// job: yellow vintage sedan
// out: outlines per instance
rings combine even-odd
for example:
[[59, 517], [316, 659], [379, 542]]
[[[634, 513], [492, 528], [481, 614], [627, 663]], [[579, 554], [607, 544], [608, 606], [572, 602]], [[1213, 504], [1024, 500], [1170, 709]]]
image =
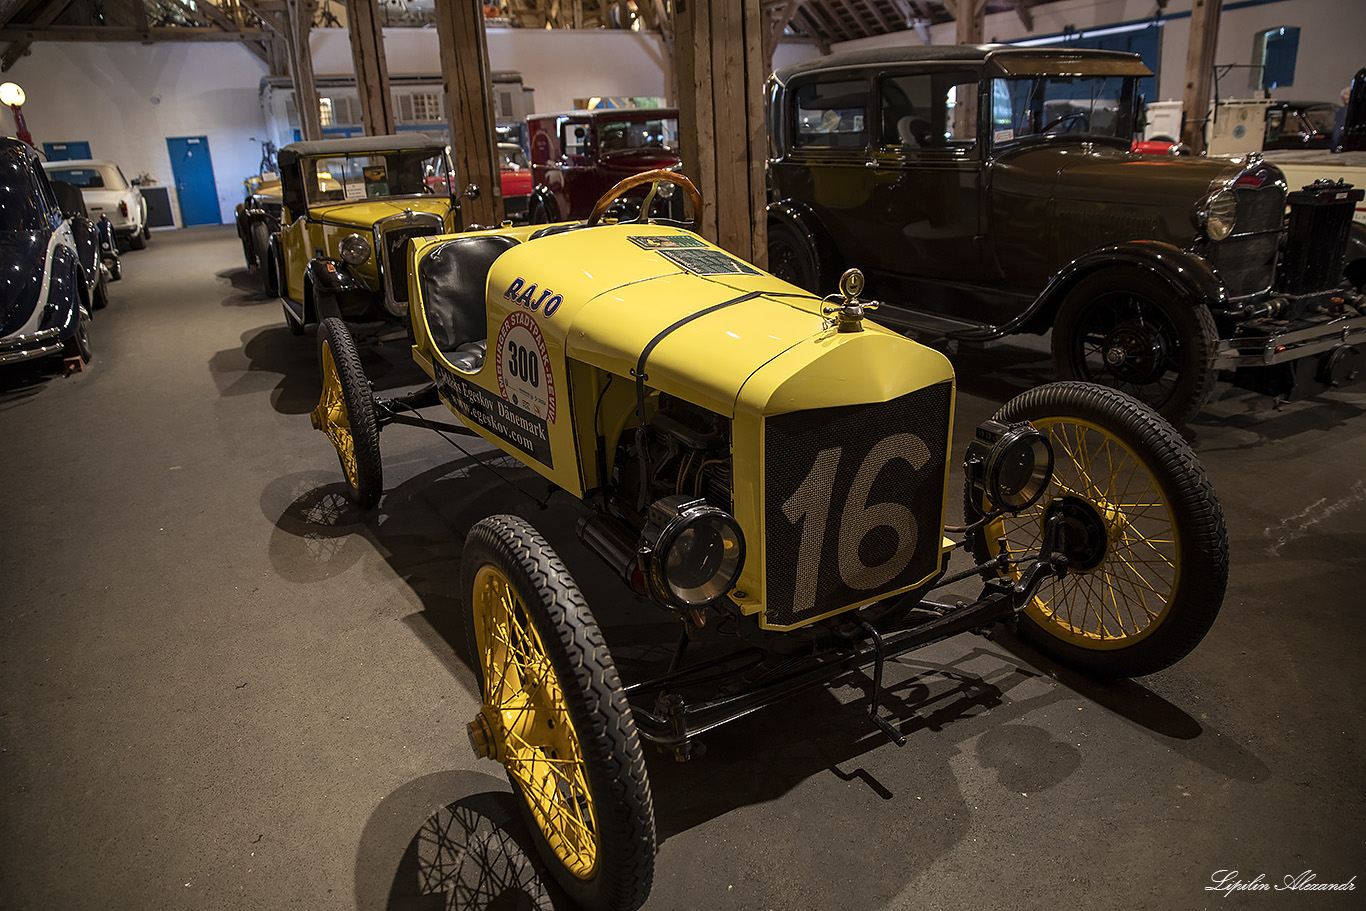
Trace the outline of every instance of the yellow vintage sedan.
[[[552, 872], [579, 906], [637, 909], [650, 892], [657, 838], [643, 740], [688, 759], [699, 736], [808, 688], [850, 679], [868, 684], [867, 724], [901, 745], [906, 739], [879, 709], [886, 660], [956, 634], [1007, 624], [1058, 661], [1100, 676], [1142, 675], [1170, 666], [1194, 648], [1216, 619], [1228, 577], [1228, 536], [1216, 497], [1194, 453], [1154, 410], [1118, 390], [1073, 381], [1040, 387], [1016, 397], [978, 428], [965, 454], [964, 523], [949, 524], [955, 374], [945, 357], [871, 321], [858, 270], [845, 272], [839, 293], [823, 299], [766, 273], [675, 222], [604, 220], [616, 198], [636, 185], [674, 183], [699, 212], [698, 191], [678, 173], [655, 171], [624, 180], [602, 198], [587, 221], [421, 238], [411, 249], [413, 355], [432, 383], [393, 400], [374, 395], [344, 322], [325, 318], [318, 333], [324, 393], [311, 418], [338, 451], [348, 491], [361, 507], [375, 507], [384, 492], [379, 432], [398, 423], [482, 437], [580, 503], [579, 537], [633, 593], [677, 620], [680, 641], [668, 671], [651, 679], [622, 681], [588, 603], [550, 543], [524, 518], [500, 514], [478, 521], [463, 544], [461, 594], [483, 707], [467, 726], [474, 751], [503, 765]], [[984, 584], [976, 601], [935, 600], [936, 589], [978, 576]], [[973, 556], [971, 568], [950, 574], [948, 556], [961, 547]], [[706, 639], [707, 659], [690, 658], [688, 645]], [[418, 415], [426, 407], [445, 408], [456, 420]]]
[[305, 326], [330, 316], [355, 321], [408, 319], [408, 246], [410, 239], [459, 231], [458, 200], [445, 188], [453, 186], [451, 165], [444, 140], [419, 133], [405, 134], [292, 143], [278, 152], [282, 208], [280, 229], [268, 241], [265, 270], [267, 287], [281, 297], [286, 323], [295, 335], [303, 334]]

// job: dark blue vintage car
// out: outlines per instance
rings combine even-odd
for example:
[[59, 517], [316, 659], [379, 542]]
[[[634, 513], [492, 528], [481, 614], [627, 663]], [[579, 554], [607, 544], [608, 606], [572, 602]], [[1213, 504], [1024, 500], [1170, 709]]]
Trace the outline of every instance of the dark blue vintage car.
[[34, 149], [18, 140], [0, 137], [0, 306], [0, 365], [60, 354], [88, 361], [92, 354], [86, 326], [92, 311], [107, 302], [106, 267], [102, 267], [97, 228], [85, 217], [66, 215]]

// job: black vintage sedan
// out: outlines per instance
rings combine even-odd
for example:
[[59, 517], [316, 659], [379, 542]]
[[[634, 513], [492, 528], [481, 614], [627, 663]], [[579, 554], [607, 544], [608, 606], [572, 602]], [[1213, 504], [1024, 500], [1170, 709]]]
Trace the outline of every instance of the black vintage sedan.
[[875, 49], [836, 54], [778, 69], [767, 84], [770, 143], [769, 267], [777, 276], [826, 293], [842, 270], [855, 265], [868, 275], [868, 294], [887, 303], [877, 317], [926, 340], [988, 341], [1020, 333], [1050, 333], [1057, 375], [1112, 386], [1142, 399], [1179, 425], [1198, 413], [1219, 376], [1283, 399], [1303, 398], [1365, 378], [1360, 348], [1366, 336], [1366, 229], [1351, 223], [1362, 189], [1340, 184], [1288, 186], [1282, 171], [1255, 155], [1244, 161], [1134, 154], [1140, 80], [1151, 74], [1137, 55], [1097, 50], [936, 46]]
[[92, 354], [86, 326], [92, 310], [105, 302], [107, 293], [94, 226], [86, 219], [65, 217], [54, 188], [41, 166], [39, 154], [29, 145], [11, 138], [0, 138], [0, 306], [0, 366], [57, 354], [88, 361]]

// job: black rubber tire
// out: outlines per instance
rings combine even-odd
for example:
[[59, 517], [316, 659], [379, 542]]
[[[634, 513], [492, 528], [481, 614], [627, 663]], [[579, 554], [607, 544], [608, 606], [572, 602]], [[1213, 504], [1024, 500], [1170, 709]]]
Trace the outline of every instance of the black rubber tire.
[[268, 256], [269, 234], [268, 227], [262, 222], [258, 221], [251, 224], [249, 234], [253, 257], [257, 267], [257, 273], [261, 280], [264, 294], [268, 297], [273, 295], [268, 267]]
[[[1206, 305], [1182, 301], [1165, 281], [1140, 269], [1109, 269], [1085, 277], [1065, 296], [1053, 325], [1052, 352], [1058, 379], [1098, 383], [1130, 394], [1147, 403], [1179, 428], [1189, 422], [1207, 402], [1217, 375], [1211, 364], [1217, 344], [1217, 329]], [[1164, 350], [1151, 368], [1131, 366], [1127, 375], [1106, 364], [1104, 342], [1107, 325], [1112, 329], [1139, 325], [1136, 315], [1141, 313], [1147, 322], [1160, 321], [1157, 332]]]
[[102, 271], [94, 289], [92, 297], [92, 309], [99, 310], [106, 308], [109, 303], [109, 298], [107, 286], [107, 280]]
[[294, 319], [289, 308], [288, 304], [283, 301], [281, 303], [284, 320], [287, 327], [292, 335], [297, 337], [303, 335], [305, 331], [305, 327]]
[[490, 566], [502, 573], [517, 597], [551, 664], [583, 757], [582, 769], [597, 822], [597, 863], [591, 878], [582, 880], [566, 867], [550, 846], [515, 776], [508, 774], [538, 848], [557, 881], [579, 907], [631, 911], [644, 904], [652, 885], [656, 840], [652, 796], [639, 736], [615, 666], [600, 630], [571, 574], [544, 538], [520, 517], [503, 515], [483, 519], [470, 530], [462, 556], [461, 590], [465, 599], [469, 647], [482, 698], [488, 689], [485, 649], [481, 648], [475, 587], [481, 568]]
[[63, 351], [63, 357], [79, 357], [83, 365], [93, 358], [93, 352], [88, 333], [88, 326], [89, 316], [84, 306], [79, 305], [76, 332], [64, 342]]
[[547, 209], [546, 205], [542, 200], [533, 198], [528, 213], [528, 224], [550, 224], [552, 221], [551, 214]]
[[128, 241], [131, 249], [140, 250], [147, 248], [147, 238], [140, 227], [130, 235]]
[[356, 466], [354, 478], [347, 470], [345, 456], [339, 447], [338, 456], [351, 499], [362, 509], [372, 509], [380, 500], [383, 490], [382, 465], [372, 390], [363, 370], [353, 338], [341, 320], [333, 318], [322, 321], [318, 330], [318, 350], [325, 397], [329, 394], [325, 359], [330, 350], [340, 388], [340, 399], [348, 423]]
[[268, 293], [272, 294], [283, 299], [286, 295], [286, 285], [277, 252], [267, 249], [266, 262], [269, 273], [267, 280]]
[[815, 250], [791, 227], [780, 222], [770, 225], [768, 233], [768, 268], [771, 274], [800, 288], [819, 294], [820, 275]]
[[[1069, 599], [1084, 596], [1087, 621], [1095, 611], [1122, 628], [1118, 600], [1128, 601], [1134, 594], [1146, 605], [1147, 594], [1140, 588], [1163, 584], [1161, 561], [1174, 562], [1172, 583], [1166, 597], [1166, 609], [1124, 644], [1129, 635], [1115, 636], [1102, 647], [1081, 647], [1054, 614], [1041, 621], [1032, 609], [1020, 614], [1020, 635], [1040, 651], [1069, 666], [1100, 677], [1140, 676], [1162, 670], [1184, 657], [1203, 639], [1217, 617], [1225, 593], [1229, 567], [1228, 534], [1218, 499], [1195, 454], [1173, 426], [1146, 405], [1121, 392], [1092, 384], [1069, 382], [1040, 386], [1011, 399], [994, 416], [1000, 422], [1032, 421], [1055, 441], [1055, 477], [1039, 504], [1022, 514], [1022, 520], [997, 520], [967, 535], [971, 551], [979, 564], [998, 553], [998, 535], [1006, 534], [1011, 551], [1037, 549], [1043, 510], [1062, 492], [1059, 483], [1080, 478], [1058, 440], [1096, 457], [1095, 488], [1098, 494], [1105, 477], [1099, 460], [1107, 459], [1113, 498], [1105, 497], [1126, 516], [1125, 529], [1135, 528], [1134, 542], [1108, 547], [1103, 563], [1092, 573], [1069, 572], [1063, 579], [1043, 582], [1038, 595], [1066, 609]], [[1120, 491], [1116, 472], [1126, 468], [1120, 446], [1143, 463], [1168, 510], [1123, 503], [1124, 496], [1143, 498], [1145, 490], [1132, 490], [1142, 475], [1129, 472]], [[1139, 524], [1160, 528], [1164, 517], [1169, 519], [1178, 541], [1167, 548], [1174, 560], [1153, 558], [1166, 539], [1144, 536]], [[982, 509], [969, 484], [965, 492], [965, 520], [970, 524], [981, 517]], [[1107, 443], [1105, 450], [1083, 447], [1079, 420], [1104, 431], [1085, 430], [1086, 443]], [[1133, 565], [1140, 564], [1153, 579], [1144, 578]], [[1143, 582], [1126, 577], [1124, 567]]]

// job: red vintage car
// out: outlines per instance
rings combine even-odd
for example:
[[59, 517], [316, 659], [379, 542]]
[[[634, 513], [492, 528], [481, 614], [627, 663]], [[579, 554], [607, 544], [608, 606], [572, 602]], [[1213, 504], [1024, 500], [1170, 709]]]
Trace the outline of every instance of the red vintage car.
[[[634, 174], [657, 169], [680, 170], [677, 109], [663, 108], [584, 110], [530, 116], [527, 121], [534, 186], [528, 214], [531, 223], [547, 223], [586, 218], [607, 190]], [[608, 214], [623, 218], [635, 218], [646, 189], [642, 187], [618, 200], [620, 210]], [[682, 201], [680, 196], [671, 203], [668, 196], [660, 204], [665, 210]], [[661, 184], [661, 197], [672, 191], [672, 184]], [[682, 214], [661, 210], [655, 213], [677, 218]]]
[[[533, 185], [532, 172], [521, 147], [514, 143], [497, 143], [497, 149], [500, 172], [500, 186], [504, 202], [505, 217], [515, 222], [525, 222], [529, 200]], [[433, 174], [426, 178], [427, 185], [434, 194], [446, 195], [448, 191], [445, 175]]]

